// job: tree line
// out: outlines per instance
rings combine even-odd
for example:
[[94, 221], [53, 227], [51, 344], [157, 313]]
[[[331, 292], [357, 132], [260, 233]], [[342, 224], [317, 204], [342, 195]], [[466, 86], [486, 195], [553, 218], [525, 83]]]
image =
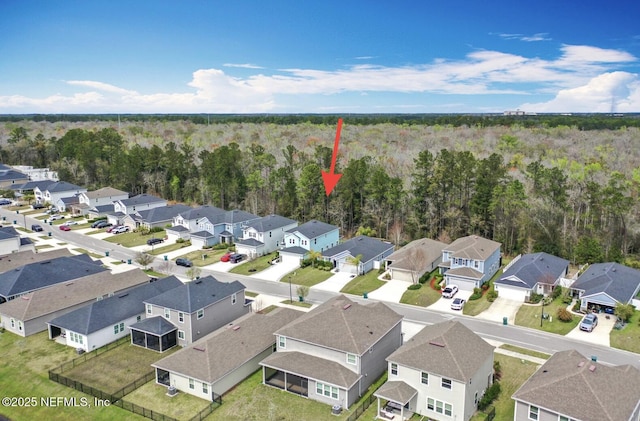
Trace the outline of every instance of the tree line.
[[[192, 143], [168, 141], [163, 144], [144, 145], [128, 142], [116, 128], [91, 129], [73, 128], [58, 137], [46, 138], [41, 132], [34, 135], [19, 125], [11, 131], [7, 145], [0, 149], [0, 162], [56, 169], [61, 179], [90, 189], [111, 186], [134, 194], [145, 193], [157, 194], [169, 200], [191, 204], [210, 204], [227, 209], [240, 208], [261, 215], [274, 213], [304, 221], [316, 218], [339, 226], [345, 236], [364, 233], [385, 238], [397, 244], [424, 237], [450, 241], [461, 236], [475, 234], [501, 242], [506, 254], [542, 251], [567, 258], [576, 263], [616, 261], [634, 266], [640, 245], [638, 232], [640, 169], [636, 168], [629, 174], [609, 170], [604, 162], [596, 159], [581, 165], [561, 159], [555, 160], [553, 166], [543, 163], [542, 157], [527, 163], [517, 159], [506, 159], [500, 148], [490, 155], [481, 157], [469, 150], [442, 149], [435, 152], [426, 147], [410, 160], [409, 174], [405, 176], [382, 156], [369, 155], [338, 160], [335, 172], [344, 174], [330, 197], [325, 195], [321, 171], [330, 168], [332, 151], [328, 146], [317, 144], [305, 151], [286, 143], [279, 151], [270, 152], [259, 139], [244, 146], [232, 141], [196, 148]], [[503, 151], [518, 144], [519, 140], [505, 135], [499, 140]]]

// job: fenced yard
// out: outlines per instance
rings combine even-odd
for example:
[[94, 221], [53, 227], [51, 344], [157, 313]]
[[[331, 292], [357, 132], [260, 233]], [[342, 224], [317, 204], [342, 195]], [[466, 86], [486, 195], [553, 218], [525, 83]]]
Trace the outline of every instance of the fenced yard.
[[211, 402], [186, 393], [180, 392], [171, 397], [167, 396], [167, 387], [157, 384], [152, 380], [126, 396], [125, 401], [132, 404], [154, 409], [154, 410], [179, 420], [190, 420], [203, 410], [209, 406]]

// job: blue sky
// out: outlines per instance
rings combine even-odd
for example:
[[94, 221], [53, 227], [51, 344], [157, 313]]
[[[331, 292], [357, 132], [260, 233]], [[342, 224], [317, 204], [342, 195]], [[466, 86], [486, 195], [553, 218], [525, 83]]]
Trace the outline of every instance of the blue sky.
[[266, 0], [102, 1], [8, 0], [0, 3], [0, 113], [438, 113], [495, 112], [518, 109], [531, 112], [640, 112], [640, 1], [619, 2], [562, 0], [529, 2], [464, 0], [273, 1]]

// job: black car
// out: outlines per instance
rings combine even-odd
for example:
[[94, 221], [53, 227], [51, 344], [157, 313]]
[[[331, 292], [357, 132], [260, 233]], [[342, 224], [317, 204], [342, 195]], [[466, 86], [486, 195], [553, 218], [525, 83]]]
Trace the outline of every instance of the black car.
[[37, 209], [44, 209], [45, 207], [44, 205], [39, 203], [36, 203], [32, 205], [32, 207], [34, 210]]
[[91, 224], [91, 228], [98, 228], [98, 225], [108, 222], [104, 219], [102, 219], [100, 220], [95, 221]]
[[189, 259], [183, 258], [178, 258], [176, 259], [176, 263], [178, 266], [191, 267], [192, 267], [193, 264], [192, 263]]
[[147, 240], [147, 244], [150, 246], [152, 246], [158, 244], [163, 243], [164, 240], [160, 238], [151, 238]]
[[236, 254], [232, 254], [229, 258], [229, 261], [232, 263], [237, 263], [245, 259], [247, 256], [244, 254], [234, 253]]
[[0, 206], [9, 205], [12, 203], [11, 200], [2, 198], [1, 200], [0, 198]]
[[31, 230], [35, 232], [43, 232], [44, 230], [42, 226], [38, 224], [35, 224], [31, 226]]
[[104, 228], [112, 226], [112, 224], [106, 221], [101, 221], [94, 227], [97, 228]]

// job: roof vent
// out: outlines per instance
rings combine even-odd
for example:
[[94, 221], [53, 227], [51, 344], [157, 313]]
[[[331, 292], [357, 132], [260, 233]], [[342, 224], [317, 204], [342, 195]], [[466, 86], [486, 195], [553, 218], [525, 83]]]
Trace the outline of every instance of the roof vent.
[[594, 372], [596, 370], [596, 366], [594, 365], [592, 365], [589, 367], [589, 371]]
[[129, 293], [124, 293], [126, 294], [119, 295], [118, 298], [123, 298], [129, 295]]
[[205, 349], [198, 347], [193, 347], [194, 350], [202, 352], [205, 352]]
[[51, 263], [51, 261], [45, 261], [40, 263], [42, 264], [42, 265]]
[[445, 346], [445, 344], [433, 341], [430, 341], [429, 344], [432, 345], [444, 348]]
[[232, 327], [232, 330], [236, 331], [240, 329], [241, 326], [240, 325], [236, 325]]
[[584, 361], [581, 361], [578, 363], [578, 367], [583, 367], [585, 363]]
[[346, 310], [350, 308], [352, 304], [350, 303], [347, 304], [343, 306], [343, 310]]
[[201, 280], [197, 280], [193, 283], [198, 284], [202, 283], [202, 281]]

